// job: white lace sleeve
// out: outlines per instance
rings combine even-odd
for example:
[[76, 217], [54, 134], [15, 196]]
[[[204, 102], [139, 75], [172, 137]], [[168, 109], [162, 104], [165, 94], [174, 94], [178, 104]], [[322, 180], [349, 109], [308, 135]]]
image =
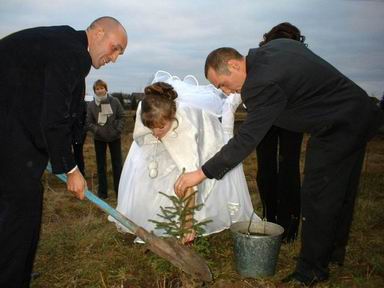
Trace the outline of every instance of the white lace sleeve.
[[242, 102], [240, 94], [235, 93], [237, 94], [230, 94], [226, 99], [223, 105], [222, 118], [222, 126], [224, 131], [225, 141], [226, 142], [228, 142], [233, 136], [234, 125], [235, 115], [237, 108], [241, 103]]

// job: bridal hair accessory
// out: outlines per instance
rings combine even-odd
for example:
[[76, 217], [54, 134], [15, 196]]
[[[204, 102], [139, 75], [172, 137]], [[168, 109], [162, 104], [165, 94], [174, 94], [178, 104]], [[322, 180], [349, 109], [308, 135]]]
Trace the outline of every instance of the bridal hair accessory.
[[155, 157], [157, 152], [157, 148], [159, 140], [156, 137], [156, 144], [155, 142], [154, 152], [152, 156], [148, 166], [149, 172], [149, 177], [153, 179], [157, 177], [158, 175], [158, 162], [157, 162]]

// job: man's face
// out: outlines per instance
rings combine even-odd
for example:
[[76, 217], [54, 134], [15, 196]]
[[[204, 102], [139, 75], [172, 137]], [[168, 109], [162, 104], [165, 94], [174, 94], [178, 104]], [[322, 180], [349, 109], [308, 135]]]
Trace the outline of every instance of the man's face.
[[118, 28], [108, 33], [102, 30], [102, 31], [97, 32], [95, 39], [89, 46], [89, 52], [92, 59], [92, 66], [97, 69], [106, 64], [110, 62], [115, 62], [119, 56], [123, 54], [125, 49], [127, 45], [127, 38], [125, 33], [122, 29]]
[[211, 68], [208, 69], [207, 78], [214, 86], [222, 91], [227, 96], [232, 93], [240, 93], [246, 78], [246, 73], [237, 66], [230, 62], [236, 60], [229, 60], [227, 68], [228, 66], [229, 73], [224, 74], [220, 74]]

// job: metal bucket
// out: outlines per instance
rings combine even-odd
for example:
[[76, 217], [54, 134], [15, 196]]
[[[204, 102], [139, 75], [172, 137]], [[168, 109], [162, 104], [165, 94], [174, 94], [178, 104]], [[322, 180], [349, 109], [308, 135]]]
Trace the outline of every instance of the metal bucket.
[[274, 275], [281, 244], [281, 237], [284, 230], [280, 225], [265, 221], [260, 221], [249, 223], [249, 221], [243, 221], [231, 225], [230, 230], [231, 230], [234, 242], [234, 251], [236, 266], [236, 268], [239, 274], [245, 277], [257, 278]]

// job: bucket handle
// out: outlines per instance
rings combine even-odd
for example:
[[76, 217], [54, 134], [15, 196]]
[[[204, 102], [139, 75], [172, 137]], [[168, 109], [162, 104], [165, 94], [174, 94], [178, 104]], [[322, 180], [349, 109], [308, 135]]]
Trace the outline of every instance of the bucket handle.
[[255, 213], [255, 211], [253, 210], [251, 215], [247, 230], [247, 234], [249, 237], [250, 233], [251, 235], [250, 228], [252, 222], [253, 216]]
[[[247, 230], [247, 234], [249, 237], [251, 233], [250, 228], [252, 223], [253, 215], [257, 214], [255, 212], [255, 211], [254, 209], [251, 215]], [[266, 225], [265, 225], [267, 221], [266, 217], [265, 216], [262, 220], [263, 224], [263, 234], [266, 234], [265, 229], [266, 229]]]

